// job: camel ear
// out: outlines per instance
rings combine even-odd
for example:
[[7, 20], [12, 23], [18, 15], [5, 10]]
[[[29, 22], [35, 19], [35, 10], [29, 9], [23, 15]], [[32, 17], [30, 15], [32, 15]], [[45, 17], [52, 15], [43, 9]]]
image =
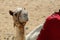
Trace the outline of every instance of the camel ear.
[[13, 16], [13, 11], [9, 10], [9, 14]]

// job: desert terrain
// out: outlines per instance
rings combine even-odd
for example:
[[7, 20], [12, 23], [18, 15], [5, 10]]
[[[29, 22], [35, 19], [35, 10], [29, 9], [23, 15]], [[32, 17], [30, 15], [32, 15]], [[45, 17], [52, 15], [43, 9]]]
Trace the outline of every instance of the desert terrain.
[[0, 0], [0, 40], [14, 40], [15, 30], [15, 29], [13, 25], [13, 19], [11, 15], [9, 15], [9, 10], [13, 10], [19, 7], [23, 7], [26, 8], [27, 12], [28, 11], [29, 20], [26, 25], [25, 27], [26, 29], [25, 33], [27, 34], [25, 35], [29, 34], [29, 32], [33, 31], [33, 29], [37, 27], [39, 25], [45, 22], [45, 20], [48, 16], [57, 11], [60, 9], [60, 0]]

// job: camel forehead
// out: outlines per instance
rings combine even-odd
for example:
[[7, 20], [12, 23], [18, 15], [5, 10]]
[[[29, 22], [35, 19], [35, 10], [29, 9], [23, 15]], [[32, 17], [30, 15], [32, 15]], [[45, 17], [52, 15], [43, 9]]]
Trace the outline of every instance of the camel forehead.
[[27, 14], [27, 11], [23, 8], [18, 8], [14, 10], [15, 15], [17, 13], [18, 14], [21, 10], [22, 12], [20, 13], [25, 14]]
[[22, 10], [24, 9], [22, 8], [18, 8], [14, 10], [14, 13], [17, 13], [21, 11]]

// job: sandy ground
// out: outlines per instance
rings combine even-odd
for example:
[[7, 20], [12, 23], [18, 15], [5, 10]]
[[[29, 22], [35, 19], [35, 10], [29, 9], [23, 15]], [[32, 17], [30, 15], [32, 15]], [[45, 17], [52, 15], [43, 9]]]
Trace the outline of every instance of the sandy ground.
[[[13, 40], [14, 39], [15, 31], [14, 27], [13, 26], [13, 21], [12, 16], [9, 15], [9, 10], [12, 10], [19, 7], [23, 7], [27, 9], [25, 10], [28, 10], [29, 20], [26, 25], [25, 28], [26, 26], [26, 31], [25, 31], [27, 35], [29, 32], [30, 32], [36, 27], [44, 22], [47, 17], [48, 16], [52, 14], [53, 12], [58, 11], [59, 8], [60, 10], [60, 0], [0, 0], [0, 39], [3, 40]], [[12, 35], [12, 36], [11, 37], [11, 35]], [[9, 37], [9, 38], [8, 39], [8, 37]]]

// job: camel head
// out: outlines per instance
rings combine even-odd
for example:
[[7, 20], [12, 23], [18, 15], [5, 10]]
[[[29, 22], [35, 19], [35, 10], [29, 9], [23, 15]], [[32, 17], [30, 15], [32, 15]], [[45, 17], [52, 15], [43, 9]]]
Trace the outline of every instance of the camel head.
[[18, 8], [14, 10], [12, 11], [13, 10], [9, 10], [9, 13], [12, 17], [13, 15], [13, 18], [14, 22], [19, 23], [26, 23], [28, 20], [28, 13], [25, 8]]

